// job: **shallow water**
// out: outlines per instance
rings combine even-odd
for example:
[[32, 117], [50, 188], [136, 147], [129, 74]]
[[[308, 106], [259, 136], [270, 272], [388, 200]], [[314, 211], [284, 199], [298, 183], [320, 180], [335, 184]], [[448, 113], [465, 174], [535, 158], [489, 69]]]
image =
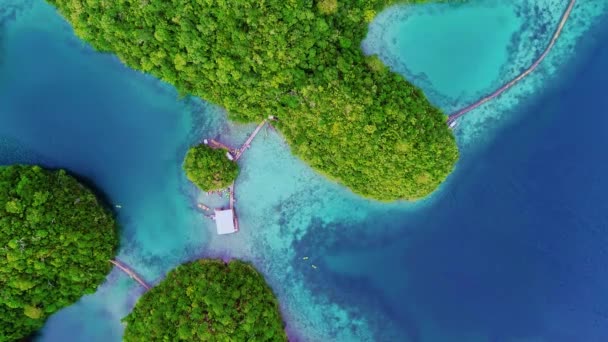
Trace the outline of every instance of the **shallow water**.
[[[464, 155], [452, 177], [433, 196], [421, 202], [382, 204], [361, 198], [318, 175], [292, 156], [278, 134], [265, 128], [241, 161], [242, 172], [236, 184], [241, 232], [231, 236], [216, 236], [212, 225], [194, 209], [195, 200], [220, 203], [197, 192], [183, 177], [180, 164], [187, 147], [203, 137], [216, 137], [237, 146], [254, 127], [228, 124], [222, 111], [197, 99], [179, 99], [170, 86], [122, 66], [115, 57], [96, 53], [79, 41], [51, 7], [38, 0], [0, 0], [0, 164], [25, 162], [65, 168], [93, 182], [115, 205], [122, 229], [120, 257], [153, 284], [178, 263], [202, 256], [246, 259], [255, 263], [278, 294], [292, 340], [321, 341], [603, 341], [607, 339], [608, 299], [605, 294], [608, 278], [605, 271], [608, 203], [602, 196], [608, 164], [605, 153], [608, 104], [601, 93], [608, 76], [606, 1], [580, 1], [554, 52], [536, 74], [495, 102], [471, 113], [461, 123], [456, 134]], [[446, 111], [454, 110], [512, 77], [529, 64], [551, 34], [566, 1], [553, 0], [500, 2], [488, 0], [460, 6], [398, 6], [383, 12], [371, 26], [364, 48], [367, 53], [378, 53], [385, 62], [423, 88]], [[39, 341], [118, 341], [123, 331], [120, 319], [127, 314], [142, 290], [116, 269], [97, 293], [52, 316], [40, 335]], [[423, 46], [413, 31], [417, 28], [438, 39], [447, 34], [441, 44]], [[451, 55], [455, 68], [445, 68], [446, 60], [436, 58], [438, 51]], [[472, 48], [482, 42], [490, 44], [483, 54]]]
[[[472, 7], [468, 4], [444, 5], [424, 5], [424, 11], [413, 6], [400, 6], [394, 11], [385, 11], [372, 25], [371, 32], [364, 44], [364, 49], [370, 52], [378, 52], [377, 44], [382, 44], [381, 49], [392, 54], [391, 58], [396, 61], [397, 70], [409, 74], [409, 79], [416, 79], [427, 88], [431, 88], [451, 100], [462, 99], [473, 101], [478, 90], [488, 91], [501, 76], [501, 67], [509, 61], [509, 46], [512, 38], [522, 25], [523, 18], [515, 13], [516, 7], [512, 3], [501, 1], [481, 1], [479, 5]], [[399, 20], [394, 19], [398, 14]]]

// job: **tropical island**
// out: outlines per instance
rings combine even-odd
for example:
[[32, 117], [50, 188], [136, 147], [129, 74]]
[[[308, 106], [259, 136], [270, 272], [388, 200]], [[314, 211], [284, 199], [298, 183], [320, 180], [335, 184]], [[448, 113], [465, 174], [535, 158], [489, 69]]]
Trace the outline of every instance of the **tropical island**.
[[286, 2], [278, 0], [259, 1], [184, 1], [176, 3], [161, 0], [139, 1], [111, 1], [49, 0], [73, 26], [76, 34], [99, 50], [114, 53], [128, 66], [151, 74], [173, 85], [183, 94], [192, 94], [226, 108], [231, 119], [243, 122], [258, 122], [270, 115], [280, 119], [275, 125], [283, 135], [294, 153], [319, 172], [345, 185], [358, 194], [380, 200], [415, 199], [428, 195], [448, 176], [458, 157], [458, 151], [444, 114], [429, 103], [422, 91], [386, 68], [376, 56], [364, 56], [359, 44], [366, 35], [368, 24], [380, 10], [392, 4], [406, 2], [397, 0], [343, 1], [331, 0]]
[[141, 341], [143, 336], [148, 341], [287, 341], [283, 323], [276, 298], [262, 276], [250, 264], [240, 261], [233, 261], [226, 263], [221, 260], [203, 259], [182, 265], [171, 271], [163, 281], [142, 296], [131, 313], [122, 320], [127, 324], [124, 336], [124, 341]]
[[226, 188], [234, 182], [238, 175], [239, 169], [237, 164], [226, 156], [226, 151], [222, 149], [214, 149], [207, 145], [203, 144], [198, 145], [190, 148], [186, 155], [183, 165], [183, 168], [186, 173], [187, 178], [204, 191], [212, 191]]
[[63, 170], [51, 171], [35, 166], [16, 165], [0, 167], [0, 341], [11, 341], [27, 337], [42, 327], [46, 319], [55, 312], [77, 301], [82, 295], [93, 293], [104, 280], [112, 266], [107, 262], [114, 257], [118, 244], [117, 225], [111, 213], [103, 207], [92, 192]]

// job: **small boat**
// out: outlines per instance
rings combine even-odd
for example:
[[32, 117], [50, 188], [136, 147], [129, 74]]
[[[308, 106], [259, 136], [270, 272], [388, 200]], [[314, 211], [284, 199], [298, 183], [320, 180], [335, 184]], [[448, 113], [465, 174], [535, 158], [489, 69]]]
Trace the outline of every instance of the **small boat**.
[[115, 204], [115, 207], [120, 209], [121, 207], [122, 209], [122, 206], [117, 204], [116, 206]]
[[198, 203], [197, 206], [199, 209], [206, 210], [212, 210], [209, 207], [201, 203]]
[[317, 266], [313, 264], [313, 265], [310, 266], [314, 269], [317, 269]]
[[458, 120], [457, 119], [455, 120], [451, 122], [450, 121], [449, 128], [451, 129], [455, 128], [458, 124]]

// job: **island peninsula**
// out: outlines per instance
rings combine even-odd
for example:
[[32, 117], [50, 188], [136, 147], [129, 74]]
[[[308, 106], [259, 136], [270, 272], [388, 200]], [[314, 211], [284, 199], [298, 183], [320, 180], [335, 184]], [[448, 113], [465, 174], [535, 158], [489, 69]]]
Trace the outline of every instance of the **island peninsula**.
[[203, 341], [287, 341], [286, 335], [277, 300], [261, 274], [256, 271], [250, 264], [236, 260], [226, 263], [222, 260], [202, 259], [182, 265], [171, 271], [163, 281], [142, 296], [131, 313], [122, 320], [127, 323], [124, 337], [124, 341]]
[[111, 268], [109, 261], [115, 256], [118, 243], [117, 227], [113, 215], [103, 207], [92, 192], [63, 170], [53, 171], [34, 166], [13, 165], [0, 167], [0, 342], [20, 340], [39, 330], [50, 315], [75, 302], [83, 295], [93, 293], [104, 280]]
[[222, 149], [214, 149], [204, 144], [200, 144], [190, 148], [184, 160], [183, 167], [188, 179], [198, 186], [202, 191], [211, 191], [220, 190], [229, 186], [235, 181], [239, 172], [238, 166], [235, 161], [229, 160], [226, 156], [226, 151]]
[[183, 94], [192, 94], [226, 108], [231, 119], [243, 122], [258, 122], [272, 114], [280, 120], [275, 124], [291, 147], [292, 152], [321, 173], [343, 184], [360, 195], [380, 200], [416, 199], [428, 195], [448, 176], [459, 156], [455, 140], [446, 123], [446, 116], [428, 101], [422, 91], [386, 68], [376, 56], [364, 56], [360, 48], [370, 22], [379, 11], [392, 4], [408, 2], [395, 0], [368, 0], [364, 1], [310, 0], [289, 1], [281, 0], [252, 1], [204, 0], [191, 1], [139, 0], [104, 1], [49, 0], [73, 26], [76, 34], [100, 50], [114, 53], [128, 66], [151, 74], [173, 85]]

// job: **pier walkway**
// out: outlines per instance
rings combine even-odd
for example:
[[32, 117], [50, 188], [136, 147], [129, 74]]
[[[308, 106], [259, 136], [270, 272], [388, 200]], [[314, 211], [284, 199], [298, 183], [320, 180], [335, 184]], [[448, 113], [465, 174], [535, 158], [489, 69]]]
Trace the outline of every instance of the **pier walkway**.
[[233, 154], [237, 153], [238, 151], [233, 148], [222, 143], [213, 139], [208, 139], [210, 140], [207, 140], [209, 146], [216, 149], [224, 149], [228, 151]]
[[549, 44], [544, 51], [534, 63], [522, 73], [518, 76], [491, 94], [468, 106], [450, 115], [448, 119], [447, 124], [452, 128], [455, 121], [472, 110], [493, 99], [499, 96], [507, 90], [522, 80], [535, 70], [542, 61], [544, 60], [555, 44], [561, 33], [566, 23], [567, 22], [574, 7], [576, 0], [570, 0], [570, 2], [564, 13], [558, 26]]
[[[203, 142], [213, 148], [222, 148], [228, 150], [232, 155], [235, 162], [239, 159], [251, 144], [254, 139], [261, 130], [268, 122], [268, 120], [278, 120], [273, 116], [269, 116], [269, 118], [262, 121], [250, 135], [239, 149], [233, 149], [222, 143], [212, 139], [207, 140], [206, 138]], [[226, 234], [234, 232], [239, 230], [239, 223], [235, 208], [235, 183], [233, 182], [229, 187], [229, 209], [219, 210], [215, 209], [215, 216], [205, 215], [217, 221], [217, 215], [221, 213], [223, 216], [225, 211], [230, 211], [232, 215], [234, 227], [234, 231], [230, 229], [224, 229], [218, 228], [218, 234]], [[115, 263], [119, 267], [129, 274], [134, 279], [138, 281], [142, 286], [146, 287], [145, 283], [132, 272], [127, 269], [122, 267]], [[210, 210], [210, 208], [203, 204], [200, 203], [196, 205], [203, 210]], [[222, 222], [221, 228], [227, 226], [226, 220], [220, 222]]]
[[234, 193], [235, 183], [233, 183], [229, 188], [229, 206], [232, 211], [233, 211], [234, 219], [235, 230], [238, 231], [239, 229], [239, 223], [235, 208], [235, 202], [236, 202]]
[[147, 290], [149, 290], [151, 287], [143, 280], [132, 270], [125, 264], [121, 262], [116, 259], [113, 259], [108, 261], [117, 267], [128, 275], [134, 280]]
[[235, 160], [238, 160], [242, 155], [247, 148], [249, 148], [251, 143], [255, 137], [257, 135], [267, 122], [265, 118], [256, 128], [253, 133], [252, 133], [241, 147], [241, 148], [237, 150], [235, 157]]

